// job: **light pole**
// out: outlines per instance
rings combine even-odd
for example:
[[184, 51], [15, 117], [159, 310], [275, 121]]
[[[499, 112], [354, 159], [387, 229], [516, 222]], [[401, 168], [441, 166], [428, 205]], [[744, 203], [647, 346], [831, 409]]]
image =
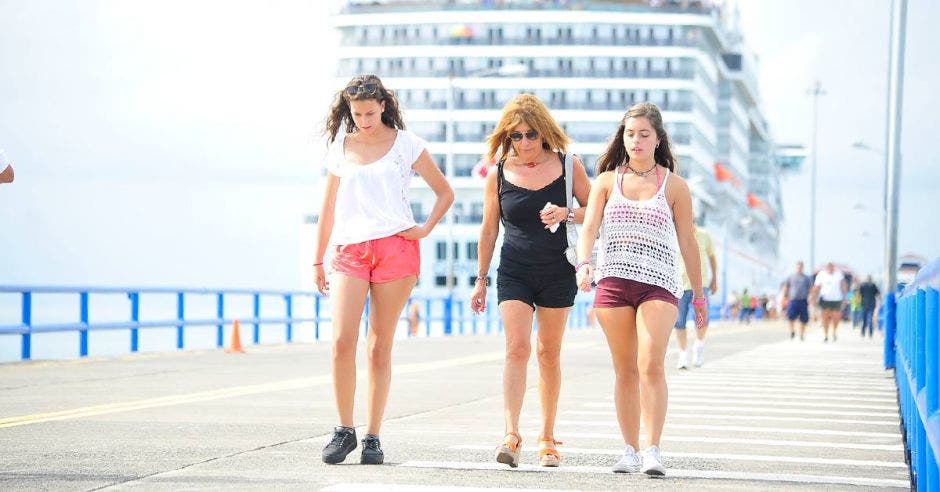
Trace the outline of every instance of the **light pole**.
[[892, 2], [891, 47], [890, 78], [888, 106], [887, 171], [886, 226], [885, 249], [885, 293], [895, 292], [897, 281], [897, 243], [898, 199], [901, 158], [901, 148], [900, 143], [902, 119], [906, 25], [907, 0], [895, 0]]
[[[454, 127], [455, 93], [457, 85], [453, 71], [448, 74], [447, 81], [446, 108], [447, 117], [445, 131], [445, 177], [453, 186], [454, 178], [454, 151], [455, 131]], [[454, 265], [455, 261], [453, 248], [454, 234], [454, 226], [453, 207], [446, 213], [446, 243], [445, 247], [446, 275], [445, 285], [449, 295], [452, 295], [455, 287], [454, 276]], [[528, 67], [523, 64], [511, 64], [494, 68], [472, 71], [464, 77], [484, 77], [493, 75], [506, 76], [520, 76], [528, 73]]]
[[813, 97], [813, 124], [812, 147], [811, 182], [810, 243], [810, 250], [809, 263], [811, 272], [815, 268], [816, 232], [816, 191], [817, 169], [817, 145], [818, 123], [818, 102], [819, 96], [827, 94], [822, 88], [819, 80], [816, 80], [814, 87], [807, 92]]

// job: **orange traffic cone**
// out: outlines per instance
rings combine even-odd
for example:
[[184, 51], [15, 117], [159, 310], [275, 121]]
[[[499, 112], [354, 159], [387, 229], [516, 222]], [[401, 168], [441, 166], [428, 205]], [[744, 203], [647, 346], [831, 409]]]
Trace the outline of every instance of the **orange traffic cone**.
[[232, 328], [232, 332], [231, 336], [230, 347], [224, 350], [229, 353], [245, 353], [240, 341], [239, 321], [236, 319], [233, 323]]

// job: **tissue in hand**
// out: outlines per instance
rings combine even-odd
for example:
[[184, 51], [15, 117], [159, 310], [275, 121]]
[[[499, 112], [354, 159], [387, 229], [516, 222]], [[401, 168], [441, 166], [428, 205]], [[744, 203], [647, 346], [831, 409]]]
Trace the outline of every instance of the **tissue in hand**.
[[[554, 233], [558, 230], [559, 226], [560, 223], [554, 223], [556, 224], [552, 224], [549, 228], [550, 233]], [[549, 207], [553, 205], [551, 202], [547, 202], [543, 209], [544, 210]]]

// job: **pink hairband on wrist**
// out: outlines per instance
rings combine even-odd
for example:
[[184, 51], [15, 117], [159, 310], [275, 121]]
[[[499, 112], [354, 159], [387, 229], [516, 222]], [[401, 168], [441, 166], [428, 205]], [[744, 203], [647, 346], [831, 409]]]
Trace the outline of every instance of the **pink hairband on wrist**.
[[592, 264], [591, 263], [591, 260], [583, 260], [579, 262], [578, 262], [575, 268], [577, 272], [578, 271], [583, 267], [583, 266]]
[[705, 297], [700, 297], [702, 298], [693, 298], [691, 302], [692, 306], [703, 306], [707, 305], [707, 301]]

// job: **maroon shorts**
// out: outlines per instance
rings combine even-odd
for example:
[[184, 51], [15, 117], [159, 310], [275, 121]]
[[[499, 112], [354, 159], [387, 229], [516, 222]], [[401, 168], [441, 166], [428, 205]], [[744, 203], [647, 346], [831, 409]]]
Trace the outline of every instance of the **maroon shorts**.
[[655, 300], [666, 302], [678, 307], [678, 298], [667, 290], [661, 287], [617, 277], [605, 277], [597, 283], [595, 292], [594, 307], [599, 308], [631, 307], [635, 309], [645, 302]]

